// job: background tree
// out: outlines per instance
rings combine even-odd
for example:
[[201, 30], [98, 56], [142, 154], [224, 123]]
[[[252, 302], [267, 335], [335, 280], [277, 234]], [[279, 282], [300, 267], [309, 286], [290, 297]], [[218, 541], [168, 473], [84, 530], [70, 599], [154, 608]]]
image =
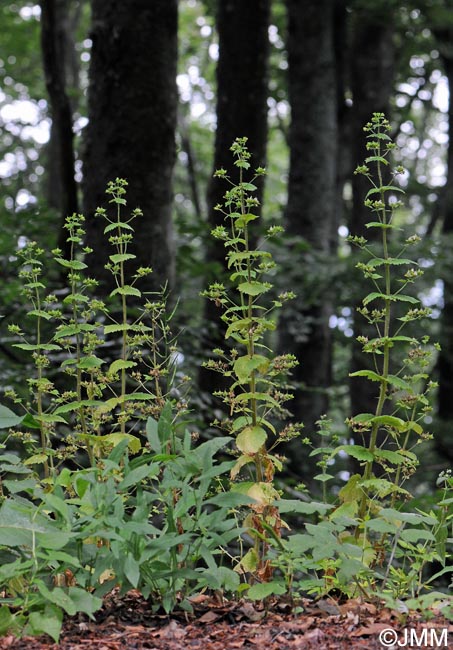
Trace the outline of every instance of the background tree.
[[[237, 183], [237, 168], [233, 167], [230, 147], [236, 137], [248, 137], [247, 145], [253, 156], [251, 163], [253, 167], [266, 166], [268, 78], [270, 0], [251, 0], [245, 3], [241, 0], [227, 0], [217, 3], [216, 23], [219, 39], [219, 55], [216, 74], [217, 82], [217, 101], [216, 108], [217, 124], [215, 140], [213, 170], [224, 168], [233, 181]], [[218, 311], [213, 303], [207, 301], [204, 311], [206, 334], [204, 349], [211, 349], [224, 345], [224, 333], [218, 330]], [[215, 210], [215, 206], [223, 203], [224, 185], [213, 177], [207, 190], [208, 220], [209, 231], [223, 223], [223, 215]], [[225, 257], [224, 245], [209, 238], [207, 242], [206, 259], [208, 265], [207, 284], [221, 276]], [[216, 380], [212, 372], [202, 369], [199, 378], [200, 389], [206, 393], [211, 391]], [[263, 182], [258, 178], [257, 183], [258, 188], [257, 197], [261, 202], [263, 194]]]
[[86, 148], [84, 164], [84, 210], [87, 217], [87, 240], [99, 253], [90, 260], [93, 274], [107, 285], [110, 279], [104, 270], [107, 254], [102, 234], [103, 224], [91, 217], [97, 207], [105, 201], [105, 188], [108, 180], [123, 176], [128, 182], [128, 204], [131, 208], [140, 207], [144, 215], [137, 227], [139, 245], [135, 250], [137, 266], [153, 266], [154, 272], [147, 280], [148, 288], [157, 289], [168, 281], [172, 284], [174, 275], [174, 254], [172, 240], [172, 179], [175, 156], [175, 135], [177, 102], [176, 79], [177, 49], [177, 0], [134, 0], [130, 2], [93, 0], [91, 37], [93, 42], [88, 97], [88, 125], [86, 131]]
[[52, 175], [49, 185], [49, 204], [58, 209], [61, 215], [61, 221], [59, 243], [60, 248], [65, 249], [66, 245], [63, 225], [65, 217], [78, 212], [78, 199], [74, 165], [75, 157], [72, 106], [67, 90], [66, 77], [68, 42], [72, 45], [69, 39], [68, 18], [68, 4], [59, 0], [41, 0], [41, 43], [44, 71], [47, 91], [50, 99], [52, 123], [50, 141], [53, 145], [50, 150]]
[[[286, 264], [285, 278], [298, 296], [293, 305], [286, 307], [281, 321], [279, 346], [281, 350], [295, 355], [301, 362], [292, 375], [298, 387], [290, 408], [296, 419], [303, 421], [308, 432], [312, 431], [321, 414], [327, 411], [327, 389], [331, 383], [331, 332], [328, 321], [332, 311], [332, 302], [329, 287], [332, 281], [332, 263], [336, 253], [337, 163], [337, 103], [334, 37], [334, 2], [330, 0], [300, 2], [287, 0], [288, 24], [289, 99], [291, 107], [291, 123], [289, 132], [290, 160], [288, 187], [288, 200], [284, 215], [286, 229], [291, 245], [290, 265]], [[293, 460], [297, 448], [295, 444], [291, 456]]]
[[[397, 19], [396, 6], [392, 0], [388, 0], [372, 6], [367, 2], [357, 1], [352, 19], [353, 34], [351, 56], [351, 87], [353, 103], [351, 111], [351, 158], [354, 168], [364, 157], [366, 141], [363, 129], [373, 112], [381, 112], [390, 117], [390, 103], [395, 77], [395, 23]], [[356, 174], [352, 178], [352, 209], [349, 227], [351, 234], [371, 239], [374, 233], [366, 229], [365, 224], [369, 219], [369, 210], [362, 204], [369, 188], [365, 178]], [[350, 385], [351, 413], [373, 412], [374, 402], [370, 404], [369, 385], [360, 378], [352, 378]], [[364, 361], [360, 345], [354, 341], [352, 349], [351, 373], [363, 367]], [[353, 307], [353, 332], [364, 331], [364, 320]], [[360, 286], [361, 279], [356, 277], [355, 295], [363, 295]]]

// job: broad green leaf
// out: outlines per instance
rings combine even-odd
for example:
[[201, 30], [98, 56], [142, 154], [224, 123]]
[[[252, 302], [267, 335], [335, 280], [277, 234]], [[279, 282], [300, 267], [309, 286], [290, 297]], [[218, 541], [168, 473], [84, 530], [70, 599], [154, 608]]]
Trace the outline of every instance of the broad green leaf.
[[397, 376], [393, 375], [388, 375], [387, 378], [387, 383], [399, 389], [403, 390], [410, 391], [412, 387], [411, 386], [407, 381]]
[[237, 358], [234, 363], [234, 370], [240, 382], [246, 382], [250, 377], [253, 371], [258, 370], [262, 373], [266, 372], [266, 371], [269, 366], [269, 359], [262, 355], [255, 354], [251, 357], [247, 355]]
[[228, 491], [226, 492], [221, 492], [205, 501], [204, 503], [209, 504], [215, 505], [219, 507], [223, 507], [236, 508], [240, 506], [250, 505], [253, 501], [253, 499], [245, 494], [235, 491]]
[[246, 454], [254, 454], [258, 453], [265, 443], [267, 439], [267, 435], [264, 429], [258, 426], [246, 427], [236, 438], [236, 445], [240, 451]]
[[323, 515], [334, 507], [333, 505], [314, 501], [309, 501], [305, 502], [300, 500], [292, 499], [280, 499], [273, 505], [276, 505], [280, 513], [306, 514], [308, 515], [316, 513]]
[[400, 465], [404, 463], [407, 459], [401, 454], [395, 451], [383, 449], [376, 449], [374, 452], [374, 457], [379, 460], [381, 459], [389, 462], [395, 465]]
[[373, 371], [367, 370], [359, 370], [349, 374], [350, 377], [364, 377], [371, 380], [372, 381], [376, 381], [380, 382], [384, 381], [384, 378], [380, 375]]
[[393, 224], [389, 223], [384, 224], [384, 223], [373, 221], [365, 223], [366, 228], [373, 228], [392, 229], [401, 230], [403, 229], [397, 227]]
[[234, 399], [239, 402], [245, 402], [250, 400], [254, 400], [267, 403], [272, 406], [279, 407], [280, 405], [276, 400], [266, 393], [250, 392], [246, 392], [248, 393], [243, 393], [239, 395]]
[[258, 482], [251, 485], [247, 491], [247, 495], [252, 498], [256, 501], [262, 506], [271, 505], [274, 501], [279, 499], [279, 494], [275, 488], [269, 483], [262, 482]]
[[246, 318], [244, 319], [239, 319], [234, 321], [229, 325], [225, 334], [225, 338], [229, 338], [232, 333], [238, 331], [248, 331], [253, 323], [254, 322], [252, 318]]
[[123, 287], [119, 287], [115, 289], [110, 293], [110, 297], [113, 297], [115, 295], [130, 296], [141, 297], [141, 292], [136, 288], [129, 285], [124, 285]]
[[27, 458], [23, 461], [23, 464], [27, 466], [37, 464], [44, 464], [48, 459], [48, 458], [47, 454], [42, 453], [38, 453], [31, 456]]
[[263, 600], [267, 597], [273, 594], [280, 595], [286, 593], [286, 587], [283, 582], [270, 581], [272, 582], [257, 583], [250, 587], [250, 588], [247, 592], [247, 598], [254, 600]]
[[381, 156], [370, 156], [366, 158], [365, 159], [365, 163], [374, 162], [379, 162], [387, 166], [390, 164], [388, 160], [385, 158]]
[[140, 440], [136, 437], [130, 434], [113, 433], [98, 437], [98, 441], [102, 444], [113, 445], [111, 446], [115, 447], [126, 439], [128, 442], [128, 447], [131, 452], [135, 454], [139, 452], [141, 448], [141, 444]]
[[367, 193], [365, 198], [367, 198], [372, 195], [384, 193], [389, 192], [389, 191], [403, 193], [404, 195], [404, 190], [396, 186], [388, 185], [389, 186], [384, 186], [373, 188], [370, 189]]
[[397, 493], [406, 495], [410, 496], [408, 492], [393, 483], [389, 481], [384, 479], [372, 478], [372, 479], [360, 481], [360, 486], [366, 490], [374, 493], [380, 498], [384, 498], [391, 494]]
[[85, 295], [80, 293], [71, 293], [63, 299], [63, 303], [66, 304], [73, 304], [79, 302], [83, 303], [87, 303], [89, 302], [89, 298]]
[[34, 611], [30, 613], [27, 626], [25, 628], [24, 633], [34, 635], [47, 634], [58, 644], [61, 631], [63, 616], [62, 610], [57, 604], [49, 603], [45, 606], [44, 611]]
[[38, 345], [36, 344], [20, 343], [17, 344], [13, 344], [12, 348], [13, 347], [27, 351], [34, 351], [38, 350], [45, 351], [60, 351], [61, 349], [60, 345], [50, 344], [42, 344]]
[[17, 426], [23, 422], [24, 416], [19, 416], [15, 414], [15, 413], [5, 406], [0, 406], [0, 430], [4, 429], [8, 429]]
[[237, 460], [230, 473], [230, 476], [232, 480], [236, 479], [241, 469], [246, 465], [254, 462], [253, 456], [242, 454]]
[[269, 283], [265, 283], [256, 281], [249, 282], [245, 282], [238, 285], [238, 290], [242, 293], [252, 296], [257, 296], [266, 292], [273, 286]]
[[79, 362], [78, 367], [83, 370], [88, 370], [94, 368], [100, 367], [104, 362], [103, 360], [93, 355], [91, 356], [82, 357]]
[[127, 331], [130, 329], [130, 325], [126, 323], [124, 324], [113, 324], [104, 326], [104, 334], [108, 334]]
[[407, 528], [401, 532], [401, 539], [407, 542], [412, 543], [416, 543], [422, 540], [425, 541], [435, 541], [435, 538], [432, 532], [428, 530], [419, 528], [413, 528], [411, 529]]
[[346, 452], [347, 454], [360, 461], [365, 461], [369, 462], [373, 461], [373, 454], [369, 450], [364, 447], [360, 445], [341, 445], [333, 450], [332, 456], [342, 451]]
[[117, 264], [126, 261], [135, 259], [137, 257], [133, 254], [128, 253], [124, 253], [122, 254], [114, 254], [109, 256], [109, 259], [115, 264]]
[[408, 422], [407, 425], [408, 430], [413, 430], [417, 435], [421, 435], [423, 433], [423, 429], [421, 425], [416, 422], [410, 421], [412, 422]]
[[0, 637], [6, 637], [7, 633], [13, 631], [15, 626], [15, 617], [11, 613], [8, 606], [2, 605], [0, 608]]
[[138, 563], [132, 555], [128, 554], [124, 562], [123, 566], [124, 572], [128, 580], [135, 589], [138, 585], [140, 577], [140, 568]]
[[420, 300], [414, 297], [402, 294], [396, 294], [394, 298], [396, 300], [402, 302], [406, 302], [412, 304], [419, 304]]
[[371, 418], [371, 422], [380, 426], [390, 426], [395, 428], [401, 431], [405, 430], [407, 427], [407, 422], [397, 417], [386, 415], [376, 416]]
[[111, 231], [116, 229], [127, 230], [133, 231], [133, 227], [128, 224], [129, 223], [121, 222], [115, 222], [107, 225], [104, 229], [104, 234], [106, 234]]
[[74, 411], [84, 407], [96, 407], [101, 406], [102, 402], [95, 400], [79, 400], [81, 401], [76, 401], [61, 405], [55, 409], [55, 414], [60, 414]]
[[255, 250], [257, 251], [237, 252], [229, 252], [227, 256], [227, 260], [228, 268], [231, 268], [232, 265], [237, 262], [242, 262], [250, 259], [257, 258], [266, 258], [268, 259], [272, 257], [268, 251]]
[[56, 414], [57, 413], [50, 413], [46, 414], [40, 414], [42, 415], [35, 414], [35, 418], [38, 422], [49, 423], [49, 424], [56, 423], [62, 423], [67, 424], [66, 420], [62, 417], [61, 416]]
[[412, 524], [416, 526], [420, 526], [420, 524], [424, 523], [430, 526], [436, 526], [439, 522], [435, 517], [417, 512], [403, 512], [390, 508], [386, 508], [380, 510], [380, 516], [389, 521], [401, 525], [402, 522]]
[[255, 572], [259, 564], [259, 558], [255, 548], [250, 548], [234, 569], [236, 571], [240, 573], [251, 573]]
[[51, 320], [52, 316], [45, 311], [43, 310], [35, 309], [27, 312], [27, 316], [35, 316], [40, 318], [44, 318], [46, 320]]
[[409, 265], [418, 266], [418, 264], [410, 259], [400, 258], [386, 258], [388, 259], [380, 258], [373, 258], [366, 264], [369, 266], [376, 267], [384, 265], [394, 266], [403, 265]]
[[66, 268], [68, 268], [72, 270], [83, 270], [87, 268], [87, 264], [79, 260], [67, 260], [56, 256], [55, 260], [57, 263]]
[[120, 482], [118, 486], [118, 490], [124, 490], [132, 486], [136, 486], [140, 484], [143, 479], [151, 477], [155, 477], [159, 471], [160, 466], [157, 462], [150, 465], [146, 464], [135, 468], [127, 473], [124, 479]]
[[81, 323], [77, 324], [59, 327], [53, 338], [57, 340], [61, 338], [71, 337], [77, 334], [84, 332], [90, 332], [96, 329], [94, 325], [85, 323], [86, 324]]
[[117, 359], [110, 364], [109, 371], [111, 373], [115, 373], [123, 369], [127, 369], [131, 368], [136, 367], [137, 363], [133, 361], [125, 360], [121, 359]]

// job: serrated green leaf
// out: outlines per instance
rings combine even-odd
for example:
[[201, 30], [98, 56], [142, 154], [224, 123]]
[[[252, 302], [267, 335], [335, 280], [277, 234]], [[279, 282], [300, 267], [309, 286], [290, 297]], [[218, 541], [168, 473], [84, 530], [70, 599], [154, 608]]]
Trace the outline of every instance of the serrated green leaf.
[[7, 429], [17, 426], [23, 422], [24, 416], [18, 416], [12, 411], [8, 408], [4, 406], [0, 406], [0, 430]]
[[251, 357], [247, 355], [239, 357], [235, 360], [233, 368], [240, 382], [245, 382], [250, 379], [250, 377], [253, 371], [258, 370], [262, 373], [266, 372], [266, 371], [269, 366], [269, 359], [262, 355], [255, 354]]
[[95, 330], [96, 328], [94, 325], [85, 323], [81, 323], [77, 324], [59, 327], [53, 338], [57, 340], [61, 338], [71, 337], [77, 334], [84, 332], [90, 332]]
[[234, 399], [239, 402], [245, 402], [253, 399], [257, 401], [264, 402], [272, 406], [279, 407], [280, 405], [276, 400], [266, 393], [250, 392], [246, 392], [248, 393], [243, 393], [239, 395]]
[[104, 326], [104, 334], [110, 334], [114, 333], [127, 331], [130, 329], [130, 325], [126, 323], [122, 324], [113, 324]]
[[373, 461], [373, 454], [369, 450], [364, 447], [360, 445], [341, 445], [334, 449], [332, 456], [342, 451], [346, 452], [350, 456], [360, 461], [365, 461], [369, 462]]
[[388, 185], [389, 186], [374, 187], [369, 190], [366, 195], [365, 199], [372, 195], [384, 193], [391, 191], [402, 193], [404, 194], [404, 190], [396, 186]]
[[138, 563], [132, 555], [128, 554], [123, 564], [124, 570], [125, 575], [133, 588], [136, 588], [138, 585], [140, 577], [140, 568]]
[[115, 373], [123, 369], [129, 369], [137, 366], [137, 363], [133, 361], [125, 360], [121, 359], [117, 359], [110, 364], [109, 371], [111, 373]]
[[117, 254], [109, 255], [109, 259], [115, 264], [117, 264], [126, 261], [136, 259], [136, 256], [132, 254], [128, 253], [124, 253], [120, 254], [121, 253]]
[[388, 165], [390, 164], [388, 160], [385, 158], [381, 156], [370, 156], [366, 158], [365, 159], [365, 163], [374, 162], [379, 162], [387, 166]]
[[242, 293], [252, 296], [257, 296], [266, 292], [273, 286], [269, 283], [264, 283], [256, 281], [249, 282], [245, 282], [238, 285], [238, 290]]
[[34, 309], [27, 312], [27, 316], [34, 316], [45, 319], [46, 320], [51, 320], [52, 316], [45, 311], [43, 310], [38, 309]]
[[104, 234], [108, 234], [106, 233], [113, 231], [111, 230], [119, 229], [133, 231], [133, 227], [128, 224], [129, 223], [121, 222], [115, 222], [107, 225], [104, 229]]
[[250, 588], [247, 592], [247, 597], [252, 600], [257, 600], [261, 601], [271, 595], [281, 595], [285, 593], [286, 589], [285, 585], [281, 582], [271, 581], [272, 582], [257, 583], [250, 587]]
[[103, 360], [93, 355], [91, 356], [82, 357], [78, 363], [78, 367], [83, 370], [88, 370], [94, 368], [100, 367], [104, 362]]
[[22, 462], [26, 466], [37, 464], [44, 464], [48, 459], [48, 458], [47, 454], [42, 453], [38, 453], [31, 456], [27, 458]]
[[239, 319], [233, 322], [229, 325], [225, 334], [225, 339], [229, 338], [232, 333], [243, 330], [244, 331], [248, 331], [254, 321], [252, 318], [246, 318], [244, 319]]
[[254, 458], [250, 455], [243, 454], [237, 459], [235, 464], [230, 472], [230, 476], [232, 480], [236, 479], [241, 469], [246, 465], [254, 462]]
[[79, 260], [67, 260], [56, 256], [55, 261], [62, 266], [69, 269], [78, 271], [79, 270], [83, 270], [87, 268], [87, 264]]
[[419, 304], [420, 300], [414, 297], [402, 294], [396, 294], [394, 298], [397, 301], [403, 302], [407, 302], [411, 304]]
[[392, 229], [401, 230], [403, 229], [397, 227], [393, 224], [387, 223], [385, 224], [380, 222], [374, 221], [372, 221], [365, 224], [366, 229], [367, 228], [371, 228]]
[[350, 377], [364, 377], [371, 380], [372, 381], [376, 381], [380, 382], [384, 381], [384, 378], [380, 375], [373, 371], [367, 370], [359, 370], [349, 374]]
[[31, 612], [29, 616], [27, 625], [24, 632], [33, 635], [47, 634], [58, 644], [62, 626], [63, 616], [62, 610], [57, 604], [49, 603], [45, 606], [44, 610]]
[[55, 409], [54, 413], [57, 415], [66, 413], [70, 412], [86, 407], [97, 407], [103, 404], [101, 401], [93, 400], [79, 400], [81, 401], [76, 401], [61, 405]]
[[136, 437], [130, 434], [116, 433], [112, 433], [99, 437], [98, 441], [102, 444], [113, 445], [111, 446], [115, 447], [127, 439], [127, 445], [131, 452], [135, 454], [139, 452], [141, 448], [141, 444], [140, 440]]
[[61, 349], [59, 345], [51, 344], [40, 344], [40, 345], [24, 343], [19, 343], [17, 344], [13, 344], [12, 348], [13, 347], [27, 351], [34, 351], [38, 350], [47, 351], [60, 351]]
[[376, 424], [380, 426], [390, 426], [395, 428], [401, 431], [405, 430], [407, 427], [407, 422], [398, 417], [386, 415], [371, 417], [371, 423]]
[[245, 454], [254, 454], [258, 453], [265, 443], [267, 439], [267, 435], [264, 429], [258, 426], [249, 426], [239, 433], [236, 439], [236, 445], [239, 450]]
[[400, 465], [406, 462], [406, 458], [398, 452], [390, 450], [382, 449], [378, 449], [374, 451], [374, 457], [379, 460], [385, 460], [395, 465]]
[[141, 291], [140, 291], [136, 288], [129, 285], [125, 285], [122, 287], [118, 287], [115, 289], [110, 293], [110, 297], [113, 297], [115, 295], [130, 296], [141, 297]]

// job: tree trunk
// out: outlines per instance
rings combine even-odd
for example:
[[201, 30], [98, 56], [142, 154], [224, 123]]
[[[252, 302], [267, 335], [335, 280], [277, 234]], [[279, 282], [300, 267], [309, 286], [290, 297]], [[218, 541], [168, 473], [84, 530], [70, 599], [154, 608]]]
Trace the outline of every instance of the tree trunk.
[[[236, 137], [247, 137], [249, 150], [252, 154], [252, 168], [265, 165], [267, 140], [267, 112], [269, 44], [268, 33], [270, 0], [222, 0], [218, 5], [216, 22], [219, 36], [219, 57], [217, 67], [217, 124], [214, 159], [214, 170], [224, 168], [233, 180], [237, 180], [237, 169], [233, 166], [230, 148]], [[208, 300], [205, 305], [204, 321], [207, 327], [203, 348], [208, 350], [224, 346], [224, 330], [219, 322], [219, 310]], [[206, 285], [222, 277], [225, 264], [225, 247], [211, 238], [208, 242], [206, 260], [207, 264]], [[223, 197], [228, 187], [220, 180], [214, 177], [209, 184], [207, 196], [208, 212], [208, 225], [210, 230], [223, 223], [222, 215], [213, 207], [223, 203]], [[223, 387], [220, 377], [210, 371], [202, 369], [199, 378], [199, 386], [205, 395]], [[257, 198], [261, 201], [264, 184], [257, 179]]]
[[[286, 232], [293, 239], [291, 257], [292, 266], [286, 270], [288, 288], [295, 291], [297, 297], [294, 303], [285, 307], [279, 329], [279, 347], [281, 351], [294, 354], [300, 362], [293, 375], [296, 386], [295, 397], [289, 406], [296, 420], [303, 421], [309, 435], [315, 427], [315, 422], [327, 409], [328, 402], [326, 389], [331, 383], [331, 332], [328, 324], [332, 309], [329, 288], [331, 282], [330, 263], [336, 252], [337, 160], [337, 93], [334, 45], [334, 0], [310, 0], [302, 3], [295, 0], [287, 0], [288, 23], [289, 93], [291, 107], [290, 144], [290, 165], [288, 191], [288, 201], [285, 212]], [[291, 447], [291, 461], [298, 464], [303, 450], [297, 440]]]
[[174, 271], [174, 255], [172, 237], [172, 180], [175, 157], [175, 138], [177, 103], [176, 75], [177, 53], [177, 0], [132, 0], [125, 2], [118, 0], [92, 0], [92, 52], [88, 98], [88, 111], [89, 123], [86, 130], [84, 169], [84, 210], [87, 217], [87, 242], [97, 253], [88, 258], [92, 273], [101, 282], [102, 292], [110, 291], [112, 278], [104, 268], [110, 249], [103, 232], [104, 222], [92, 217], [98, 206], [108, 204], [105, 192], [107, 182], [118, 177], [128, 180], [126, 211], [140, 207], [144, 216], [135, 222], [136, 238], [131, 250], [136, 255], [135, 266], [152, 266], [155, 272], [146, 278], [140, 289], [157, 290], [168, 281], [172, 286]]
[[[67, 49], [65, 22], [65, 12], [67, 8], [60, 0], [41, 0], [41, 45], [46, 86], [50, 101], [52, 121], [52, 147], [48, 148], [51, 158], [50, 164], [55, 172], [54, 190], [57, 194], [51, 198], [51, 204], [58, 208], [61, 214], [62, 226], [66, 216], [78, 212], [77, 184], [75, 180], [74, 169], [73, 123], [71, 103], [66, 90], [66, 69], [65, 65]], [[61, 249], [65, 249], [67, 232], [61, 228], [58, 243]]]
[[[389, 102], [393, 88], [395, 55], [393, 42], [394, 32], [394, 22], [392, 15], [396, 12], [390, 3], [385, 2], [375, 8], [357, 9], [353, 21], [352, 71], [352, 87], [353, 103], [351, 121], [352, 160], [355, 166], [362, 163], [367, 154], [365, 146], [366, 140], [363, 128], [374, 112], [383, 112], [389, 118]], [[368, 181], [361, 175], [355, 175], [352, 180], [353, 194], [353, 205], [350, 228], [351, 235], [365, 236], [369, 240], [373, 235], [372, 229], [367, 230], [365, 225], [370, 219], [371, 213], [363, 204], [366, 193], [369, 189]], [[365, 379], [355, 377], [350, 380], [351, 413], [374, 412], [376, 405], [376, 396], [370, 388], [370, 382]], [[352, 355], [351, 372], [363, 369], [371, 362], [371, 355], [364, 355], [359, 344], [354, 340]], [[361, 305], [361, 300], [370, 290], [369, 283], [365, 285], [357, 270], [355, 284], [355, 306]], [[366, 321], [353, 308], [353, 328], [355, 336], [368, 333]], [[376, 336], [375, 329], [370, 329], [370, 337]]]
[[444, 250], [444, 262], [441, 268], [444, 288], [444, 305], [440, 322], [440, 336], [441, 350], [437, 365], [439, 386], [438, 391], [438, 414], [440, 421], [439, 434], [436, 438], [436, 446], [441, 455], [451, 462], [453, 458], [453, 452], [451, 444], [451, 423], [453, 419], [453, 266], [451, 256], [451, 246], [453, 242], [453, 99], [453, 59], [450, 48], [452, 35], [451, 30], [442, 39], [446, 45], [445, 49], [440, 47], [450, 90], [450, 98], [448, 114], [449, 130], [449, 141], [447, 157], [448, 170], [443, 205], [442, 246]]

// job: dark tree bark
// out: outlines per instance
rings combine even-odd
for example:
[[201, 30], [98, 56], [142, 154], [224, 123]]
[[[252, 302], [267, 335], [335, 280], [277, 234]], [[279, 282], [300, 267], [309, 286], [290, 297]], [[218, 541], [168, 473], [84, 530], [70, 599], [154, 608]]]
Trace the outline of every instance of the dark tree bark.
[[[286, 231], [290, 238], [295, 237], [291, 258], [293, 266], [287, 270], [290, 287], [298, 295], [294, 303], [285, 307], [279, 328], [279, 347], [281, 351], [294, 354], [300, 362], [293, 375], [296, 385], [295, 398], [289, 406], [295, 418], [304, 422], [308, 434], [314, 429], [316, 420], [327, 410], [327, 388], [331, 383], [331, 332], [329, 326], [331, 311], [331, 300], [329, 289], [331, 282], [330, 262], [336, 250], [337, 166], [337, 92], [334, 44], [334, 0], [310, 0], [302, 3], [295, 0], [287, 0], [288, 22], [289, 96], [291, 106], [290, 147], [290, 164], [287, 207], [285, 213]], [[298, 463], [300, 443], [291, 447], [291, 460]]]
[[446, 32], [437, 32], [438, 40], [446, 46], [440, 48], [450, 90], [450, 98], [448, 114], [449, 132], [449, 140], [447, 158], [448, 173], [443, 196], [442, 210], [443, 214], [442, 231], [442, 246], [445, 252], [443, 265], [441, 268], [444, 287], [444, 304], [440, 324], [440, 337], [441, 349], [437, 366], [439, 387], [438, 392], [438, 413], [441, 423], [439, 434], [436, 438], [436, 445], [440, 453], [451, 461], [453, 456], [450, 427], [453, 420], [453, 266], [451, 258], [451, 248], [453, 241], [453, 102], [452, 98], [453, 86], [453, 57], [451, 53], [451, 44], [453, 37], [453, 29]]
[[[394, 40], [394, 3], [390, 2], [377, 3], [374, 8], [369, 5], [357, 9], [353, 19], [352, 76], [351, 81], [353, 100], [351, 120], [351, 147], [353, 166], [361, 164], [367, 154], [365, 146], [366, 142], [363, 127], [370, 119], [374, 112], [383, 112], [389, 117], [389, 102], [393, 88], [395, 55]], [[350, 227], [351, 234], [371, 238], [374, 234], [364, 226], [370, 219], [370, 211], [362, 205], [369, 185], [363, 176], [355, 175], [352, 180], [353, 194], [353, 204]], [[350, 384], [351, 413], [374, 412], [376, 404], [376, 397], [370, 389], [369, 381], [359, 378], [352, 378]], [[364, 355], [359, 344], [354, 341], [352, 355], [351, 372], [364, 368], [369, 360], [370, 355]], [[359, 333], [367, 335], [365, 320], [353, 309], [353, 329], [356, 337]], [[357, 283], [356, 306], [369, 290], [369, 286], [364, 287], [358, 274]], [[375, 336], [375, 330], [371, 330], [371, 336]]]
[[[218, 5], [216, 22], [219, 36], [219, 58], [217, 66], [217, 126], [215, 142], [214, 169], [224, 168], [235, 181], [237, 171], [232, 162], [230, 147], [236, 137], [247, 137], [249, 150], [252, 154], [252, 167], [264, 166], [266, 161], [267, 129], [268, 68], [269, 46], [268, 32], [270, 0], [222, 0]], [[208, 350], [224, 345], [224, 333], [219, 324], [219, 311], [212, 302], [206, 301], [204, 320], [208, 328], [203, 347]], [[223, 203], [223, 196], [228, 188], [218, 179], [213, 178], [209, 185], [207, 194], [208, 214], [208, 226], [210, 230], [223, 223], [222, 215], [213, 207]], [[206, 285], [222, 276], [225, 260], [225, 247], [211, 238], [208, 242], [206, 259], [208, 271]], [[200, 389], [206, 394], [223, 386], [214, 372], [201, 369], [199, 380]], [[264, 183], [257, 181], [257, 198], [261, 201]]]
[[107, 204], [105, 189], [108, 181], [120, 177], [128, 180], [127, 203], [129, 212], [139, 206], [144, 215], [134, 223], [136, 237], [132, 252], [137, 255], [136, 266], [152, 266], [155, 272], [141, 285], [141, 289], [157, 290], [167, 282], [173, 285], [174, 259], [172, 236], [172, 179], [175, 156], [175, 138], [177, 99], [176, 78], [177, 50], [177, 0], [132, 0], [125, 2], [118, 0], [92, 0], [92, 52], [88, 98], [88, 111], [89, 123], [86, 129], [86, 147], [84, 165], [84, 210], [87, 217], [87, 241], [96, 251], [96, 255], [89, 256], [90, 270], [100, 281], [104, 292], [111, 288], [111, 278], [104, 268], [109, 252], [109, 246], [102, 232], [105, 224], [93, 217], [96, 207]]
[[[73, 121], [71, 103], [66, 88], [66, 73], [67, 35], [65, 27], [65, 12], [67, 8], [61, 0], [41, 0], [41, 45], [46, 86], [50, 101], [52, 122], [52, 146], [49, 153], [53, 158], [50, 163], [55, 171], [55, 178], [54, 189], [57, 195], [52, 197], [50, 202], [61, 211], [62, 225], [66, 217], [78, 211], [78, 205], [77, 186], [74, 173]], [[58, 244], [63, 250], [66, 246], [66, 232], [61, 228]]]

